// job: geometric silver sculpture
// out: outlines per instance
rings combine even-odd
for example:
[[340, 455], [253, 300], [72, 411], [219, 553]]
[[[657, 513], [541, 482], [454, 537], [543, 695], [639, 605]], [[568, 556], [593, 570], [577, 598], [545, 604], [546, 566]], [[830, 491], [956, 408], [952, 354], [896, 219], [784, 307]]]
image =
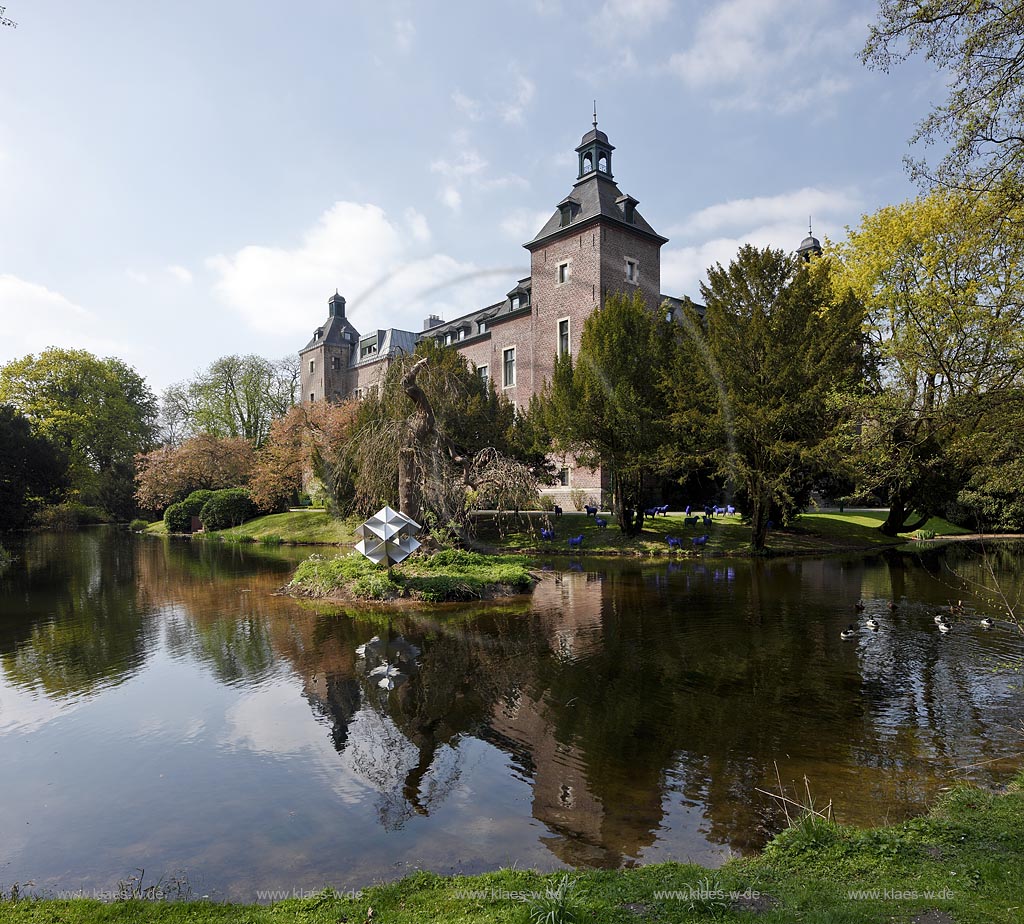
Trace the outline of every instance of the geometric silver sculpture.
[[410, 518], [386, 506], [359, 527], [359, 533], [362, 537], [356, 545], [358, 551], [375, 563], [385, 563], [389, 569], [392, 564], [401, 562], [419, 547], [420, 543], [414, 538], [422, 527]]

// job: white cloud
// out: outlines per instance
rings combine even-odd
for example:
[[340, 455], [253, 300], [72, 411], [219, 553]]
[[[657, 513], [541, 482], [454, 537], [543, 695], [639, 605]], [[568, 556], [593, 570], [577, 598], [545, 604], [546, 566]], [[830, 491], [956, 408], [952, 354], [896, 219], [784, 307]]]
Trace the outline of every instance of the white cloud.
[[629, 40], [646, 34], [656, 25], [668, 18], [672, 10], [672, 0], [606, 0], [590, 22], [590, 29], [596, 39], [604, 44], [621, 44], [623, 39]]
[[855, 55], [866, 31], [861, 17], [843, 17], [845, 9], [834, 0], [824, 0], [813, 7], [802, 7], [796, 15], [792, 4], [779, 0], [726, 0], [707, 9], [694, 28], [689, 46], [671, 55], [667, 68], [692, 89], [707, 93], [717, 105], [743, 109], [767, 109], [781, 113], [798, 111], [848, 90], [851, 82], [836, 70], [844, 64], [849, 69], [856, 67]]
[[193, 281], [193, 275], [189, 269], [179, 265], [170, 265], [166, 267], [166, 272], [181, 284], [188, 285]]
[[395, 42], [399, 51], [404, 53], [410, 50], [414, 41], [416, 32], [415, 24], [410, 19], [398, 19], [393, 22]]
[[771, 224], [784, 225], [790, 221], [795, 229], [799, 229], [808, 217], [821, 219], [840, 218], [844, 224], [856, 219], [862, 204], [860, 198], [851, 191], [806, 187], [783, 194], [730, 200], [704, 208], [691, 215], [682, 224], [671, 227], [667, 233], [670, 237], [679, 235], [694, 236]]
[[491, 177], [486, 175], [487, 162], [476, 149], [468, 146], [468, 140], [461, 133], [453, 140], [462, 147], [457, 156], [451, 159], [438, 159], [431, 164], [430, 169], [447, 180], [438, 191], [438, 195], [443, 204], [454, 211], [458, 211], [462, 203], [464, 190], [468, 186], [480, 191], [489, 191], [511, 187], [527, 188], [529, 184], [524, 178], [514, 174]]
[[517, 70], [513, 70], [512, 79], [514, 87], [509, 99], [500, 108], [503, 120], [508, 123], [515, 124], [522, 123], [525, 110], [529, 105], [535, 94], [535, 83]]
[[251, 244], [230, 255], [217, 255], [206, 262], [217, 277], [214, 288], [217, 297], [256, 330], [286, 337], [300, 337], [322, 321], [327, 297], [337, 288], [347, 297], [347, 314], [357, 328], [396, 327], [418, 331], [423, 318], [432, 312], [451, 318], [487, 304], [515, 271], [500, 270], [491, 275], [440, 253], [416, 260], [415, 255], [427, 223], [406, 212], [404, 227], [395, 223], [376, 205], [337, 201], [292, 247]]
[[431, 238], [431, 233], [428, 222], [424, 215], [412, 207], [408, 207], [404, 213], [405, 224], [413, 238], [420, 243], [428, 243]]
[[129, 352], [124, 344], [110, 338], [96, 335], [95, 330], [104, 328], [94, 314], [63, 295], [42, 285], [24, 280], [9, 274], [0, 275], [0, 330], [4, 331], [2, 353], [8, 357], [40, 352], [50, 346], [86, 349], [101, 355], [111, 355]]
[[512, 211], [502, 219], [499, 225], [501, 232], [506, 236], [518, 242], [522, 242], [531, 239], [543, 226], [550, 217], [553, 210], [541, 211], [520, 208]]
[[478, 121], [482, 116], [482, 107], [479, 101], [464, 94], [460, 90], [456, 89], [452, 95], [452, 100], [458, 110], [473, 121]]
[[700, 300], [699, 284], [706, 279], [706, 269], [717, 263], [728, 265], [742, 245], [749, 244], [759, 247], [772, 247], [794, 252], [805, 236], [807, 216], [813, 217], [815, 237], [841, 237], [845, 225], [856, 222], [863, 204], [855, 192], [807, 187], [784, 194], [725, 201], [697, 211], [668, 234], [692, 241], [682, 246], [666, 245], [662, 253], [662, 289], [666, 294], [687, 295]]

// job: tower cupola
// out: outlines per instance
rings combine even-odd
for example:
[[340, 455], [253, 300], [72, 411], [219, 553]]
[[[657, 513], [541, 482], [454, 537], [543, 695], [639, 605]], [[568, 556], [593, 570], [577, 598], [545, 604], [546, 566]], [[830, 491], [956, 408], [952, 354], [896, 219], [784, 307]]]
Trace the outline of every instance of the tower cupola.
[[342, 296], [337, 291], [329, 300], [329, 316], [345, 318], [345, 311], [346, 299]]
[[823, 251], [818, 239], [813, 236], [811, 222], [809, 218], [808, 236], [802, 242], [796, 252], [805, 262], [809, 262], [812, 256], [819, 257], [822, 255]]
[[575, 149], [579, 158], [579, 170], [578, 179], [582, 179], [592, 174], [612, 180], [611, 158], [614, 147], [610, 143], [606, 134], [597, 128], [596, 102], [593, 117], [593, 129], [584, 135], [579, 146]]

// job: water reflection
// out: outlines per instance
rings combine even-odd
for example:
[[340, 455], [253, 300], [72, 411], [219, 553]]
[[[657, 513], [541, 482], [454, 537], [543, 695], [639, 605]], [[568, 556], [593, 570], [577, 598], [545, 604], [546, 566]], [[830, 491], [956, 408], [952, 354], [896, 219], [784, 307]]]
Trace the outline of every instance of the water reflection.
[[[59, 882], [63, 874], [107, 884], [135, 867], [201, 869], [215, 891], [245, 899], [283, 869], [306, 886], [355, 884], [401, 873], [406, 862], [471, 871], [507, 863], [612, 867], [672, 858], [705, 860], [759, 846], [781, 825], [776, 805], [755, 790], [806, 777], [843, 820], [870, 824], [921, 810], [952, 772], [997, 781], [1019, 762], [1018, 674], [996, 667], [1021, 657], [1022, 641], [1006, 629], [984, 633], [974, 613], [993, 603], [980, 587], [997, 574], [1003, 590], [1021, 588], [1021, 550], [1001, 547], [988, 565], [966, 547], [916, 556], [821, 561], [574, 564], [546, 572], [531, 599], [430, 614], [317, 613], [274, 594], [302, 553], [146, 541], [108, 530], [74, 536], [34, 536], [0, 580], [0, 817], [27, 813], [74, 778], [79, 796], [0, 847], [4, 878]], [[176, 817], [108, 818], [112, 805], [171, 798]], [[933, 613], [969, 592], [971, 610], [946, 637], [937, 633]], [[860, 598], [881, 626], [846, 643], [838, 636]], [[55, 741], [76, 767], [114, 762], [128, 772], [76, 774], [48, 763]], [[51, 836], [78, 818], [89, 831], [53, 851]], [[259, 857], [241, 873], [231, 858], [242, 853]]]

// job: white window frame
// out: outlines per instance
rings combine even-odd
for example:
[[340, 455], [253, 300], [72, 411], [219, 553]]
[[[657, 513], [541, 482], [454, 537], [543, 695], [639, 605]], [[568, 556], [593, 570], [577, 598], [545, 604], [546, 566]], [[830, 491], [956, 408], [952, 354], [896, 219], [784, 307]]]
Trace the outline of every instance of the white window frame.
[[478, 377], [486, 384], [489, 382], [489, 367], [487, 363], [476, 367]]
[[[628, 284], [639, 285], [640, 271], [640, 263], [636, 258], [627, 256], [625, 259], [625, 278]], [[633, 267], [633, 278], [630, 278], [630, 267]]]
[[[571, 353], [571, 318], [567, 316], [556, 320], [556, 355], [560, 358], [567, 353]], [[567, 324], [567, 348], [563, 351], [562, 347], [561, 328], [562, 321]]]
[[[516, 344], [503, 348], [502, 353], [502, 376], [503, 388], [512, 388], [516, 387], [517, 377], [517, 353]], [[507, 382], [507, 353], [512, 352], [512, 382]]]
[[[568, 258], [559, 262], [556, 266], [556, 287], [566, 285], [570, 282], [572, 273], [572, 259]], [[564, 268], [564, 280], [562, 278]]]

